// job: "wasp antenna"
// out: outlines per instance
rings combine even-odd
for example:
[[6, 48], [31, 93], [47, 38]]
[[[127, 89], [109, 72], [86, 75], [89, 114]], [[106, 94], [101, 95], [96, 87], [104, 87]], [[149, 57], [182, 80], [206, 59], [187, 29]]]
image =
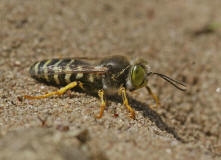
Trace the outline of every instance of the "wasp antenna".
[[178, 89], [182, 91], [186, 91], [187, 88], [186, 84], [183, 83], [173, 79], [163, 74], [157, 73], [155, 72], [151, 72], [151, 74], [153, 74], [157, 75], [165, 80]]

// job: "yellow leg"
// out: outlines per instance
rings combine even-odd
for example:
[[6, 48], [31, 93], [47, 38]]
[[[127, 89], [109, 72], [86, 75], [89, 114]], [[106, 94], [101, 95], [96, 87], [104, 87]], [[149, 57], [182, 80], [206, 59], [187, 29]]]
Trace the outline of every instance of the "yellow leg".
[[66, 86], [62, 88], [57, 91], [51, 92], [47, 94], [40, 96], [35, 96], [37, 97], [33, 96], [35, 97], [25, 95], [24, 98], [31, 99], [37, 99], [46, 98], [53, 95], [61, 95], [65, 93], [68, 89], [71, 89], [75, 87], [75, 85], [76, 87], [78, 83], [76, 82], [72, 82], [70, 83]]
[[135, 112], [134, 111], [128, 103], [128, 100], [126, 96], [126, 91], [124, 87], [121, 87], [120, 90], [119, 90], [122, 96], [124, 106], [125, 105], [126, 106], [130, 113], [130, 117], [133, 119], [135, 119]]
[[98, 93], [99, 96], [101, 100], [100, 112], [99, 115], [96, 116], [97, 120], [98, 119], [102, 118], [104, 110], [106, 106], [106, 103], [104, 99], [104, 91], [103, 90], [99, 90]]
[[149, 86], [146, 86], [146, 88], [151, 96], [152, 96], [156, 104], [155, 106], [151, 106], [150, 104], [150, 106], [152, 109], [157, 108], [159, 107], [160, 103], [158, 97], [154, 94]]
[[84, 86], [83, 88], [83, 83], [81, 82], [77, 82], [79, 83], [79, 87], [83, 90], [85, 90]]

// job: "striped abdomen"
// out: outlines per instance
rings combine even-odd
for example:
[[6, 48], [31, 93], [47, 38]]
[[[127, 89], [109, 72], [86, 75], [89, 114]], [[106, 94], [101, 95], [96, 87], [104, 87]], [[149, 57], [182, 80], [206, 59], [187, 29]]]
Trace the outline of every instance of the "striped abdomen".
[[[30, 71], [29, 71], [32, 77], [39, 81], [45, 82], [49, 84], [56, 85], [65, 85], [70, 83], [71, 82], [75, 81], [79, 81], [83, 83], [90, 88], [90, 85], [94, 87], [99, 89], [102, 88], [102, 82], [101, 77], [102, 76], [91, 73], [75, 73], [69, 74], [71, 73], [65, 73], [65, 70], [70, 70], [70, 65], [71, 67], [75, 66], [80, 69], [82, 65], [83, 66], [89, 66], [89, 64], [84, 61], [76, 59], [71, 59], [67, 58], [69, 59], [57, 59], [45, 60], [38, 62], [37, 62], [31, 66]], [[56, 74], [57, 70], [63, 68], [64, 73]]]

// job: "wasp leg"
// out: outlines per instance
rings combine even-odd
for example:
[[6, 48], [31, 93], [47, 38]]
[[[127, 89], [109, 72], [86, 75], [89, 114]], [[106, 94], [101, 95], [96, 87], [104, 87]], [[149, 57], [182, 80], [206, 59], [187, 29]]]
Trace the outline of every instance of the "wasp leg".
[[128, 100], [126, 96], [126, 91], [124, 87], [121, 87], [120, 90], [119, 90], [122, 96], [124, 106], [125, 105], [126, 106], [130, 113], [130, 117], [133, 119], [135, 119], [135, 113], [131, 106], [128, 104]]
[[151, 106], [150, 104], [150, 106], [152, 109], [157, 108], [159, 107], [160, 103], [158, 97], [154, 94], [149, 86], [146, 86], [146, 88], [148, 91], [148, 92], [153, 98], [156, 104], [155, 106]]
[[79, 87], [83, 90], [85, 90], [84, 86], [83, 88], [83, 83], [82, 82], [78, 82], [79, 84], [78, 83]]
[[37, 97], [33, 96], [34, 97], [30, 96], [25, 95], [24, 98], [31, 99], [37, 99], [46, 98], [53, 95], [61, 95], [65, 93], [68, 89], [71, 89], [77, 86], [78, 83], [76, 82], [72, 82], [70, 83], [64, 87], [60, 89], [57, 91], [51, 92], [47, 94], [40, 96], [35, 96]]
[[103, 90], [99, 90], [98, 93], [99, 98], [100, 96], [101, 102], [100, 111], [99, 115], [96, 116], [97, 120], [98, 119], [102, 118], [104, 110], [106, 106], [106, 103], [104, 99], [104, 91]]

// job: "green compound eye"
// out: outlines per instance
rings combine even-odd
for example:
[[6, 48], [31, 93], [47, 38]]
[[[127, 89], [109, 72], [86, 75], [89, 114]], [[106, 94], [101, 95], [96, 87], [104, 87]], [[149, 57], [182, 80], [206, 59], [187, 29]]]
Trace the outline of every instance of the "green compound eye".
[[141, 87], [143, 85], [145, 78], [145, 71], [143, 67], [139, 65], [136, 65], [132, 68], [131, 73], [131, 77], [132, 85], [137, 88]]

